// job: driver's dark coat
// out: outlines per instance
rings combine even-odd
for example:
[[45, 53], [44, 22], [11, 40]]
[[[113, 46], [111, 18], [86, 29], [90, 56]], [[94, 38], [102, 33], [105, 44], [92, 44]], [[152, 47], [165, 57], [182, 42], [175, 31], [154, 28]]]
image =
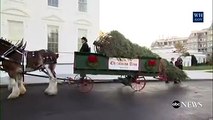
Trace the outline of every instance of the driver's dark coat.
[[87, 43], [83, 43], [82, 48], [81, 46], [80, 52], [90, 52], [90, 49]]

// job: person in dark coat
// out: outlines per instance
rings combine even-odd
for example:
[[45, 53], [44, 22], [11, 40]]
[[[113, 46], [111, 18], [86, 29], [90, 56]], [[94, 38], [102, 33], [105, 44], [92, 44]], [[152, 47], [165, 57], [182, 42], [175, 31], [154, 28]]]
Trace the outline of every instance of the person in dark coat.
[[90, 52], [90, 48], [87, 43], [87, 38], [85, 37], [83, 37], [81, 38], [82, 44], [80, 51], [81, 52]]
[[175, 63], [175, 66], [182, 70], [183, 70], [183, 67], [182, 62], [183, 62], [182, 58], [179, 57]]
[[[182, 63], [183, 61], [181, 57], [177, 58], [177, 60], [175, 62], [175, 66], [181, 70], [183, 70], [183, 64]], [[175, 85], [176, 84], [180, 83], [180, 81], [178, 80], [174, 80]]]
[[173, 64], [174, 61], [174, 58], [172, 57], [170, 62], [173, 66], [174, 62]]

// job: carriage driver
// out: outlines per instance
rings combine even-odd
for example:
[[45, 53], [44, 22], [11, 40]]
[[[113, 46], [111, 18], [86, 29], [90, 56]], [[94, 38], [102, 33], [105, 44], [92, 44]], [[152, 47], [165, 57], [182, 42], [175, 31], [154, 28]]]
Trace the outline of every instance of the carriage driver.
[[[90, 52], [90, 48], [87, 43], [87, 38], [86, 37], [82, 37], [81, 39], [82, 45], [80, 51], [80, 52], [84, 52], [89, 53]], [[81, 74], [80, 77], [80, 82], [83, 80], [86, 75], [85, 74]]]
[[87, 38], [86, 37], [82, 37], [81, 39], [82, 43], [82, 48], [81, 46], [80, 52], [90, 52], [90, 48], [87, 43]]

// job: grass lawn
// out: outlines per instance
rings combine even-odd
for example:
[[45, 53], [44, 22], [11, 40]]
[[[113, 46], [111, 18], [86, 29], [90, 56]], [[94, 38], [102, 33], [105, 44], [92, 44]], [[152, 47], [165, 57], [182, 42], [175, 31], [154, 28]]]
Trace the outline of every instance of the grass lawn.
[[195, 66], [185, 67], [182, 69], [186, 70], [206, 70], [213, 71], [213, 66], [211, 65], [197, 65], [199, 66]]

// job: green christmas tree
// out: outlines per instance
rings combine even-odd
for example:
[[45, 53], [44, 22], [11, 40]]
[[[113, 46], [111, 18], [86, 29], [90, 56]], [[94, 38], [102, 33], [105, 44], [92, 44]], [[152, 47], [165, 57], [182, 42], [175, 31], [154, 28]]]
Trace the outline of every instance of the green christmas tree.
[[[159, 58], [159, 55], [158, 55], [154, 53], [150, 50], [145, 47], [142, 47], [137, 44], [132, 43], [131, 41], [125, 38], [125, 36], [120, 33], [119, 32], [114, 30], [107, 34], [102, 34], [97, 41], [93, 42], [96, 47], [97, 54], [98, 53], [103, 54], [109, 57], [126, 58], [133, 58], [150, 57], [154, 57]], [[167, 79], [172, 80], [177, 80], [181, 81], [182, 80], [186, 80], [187, 76], [185, 72], [179, 69], [168, 62], [168, 61], [164, 59], [162, 60], [164, 65], [163, 65]]]

